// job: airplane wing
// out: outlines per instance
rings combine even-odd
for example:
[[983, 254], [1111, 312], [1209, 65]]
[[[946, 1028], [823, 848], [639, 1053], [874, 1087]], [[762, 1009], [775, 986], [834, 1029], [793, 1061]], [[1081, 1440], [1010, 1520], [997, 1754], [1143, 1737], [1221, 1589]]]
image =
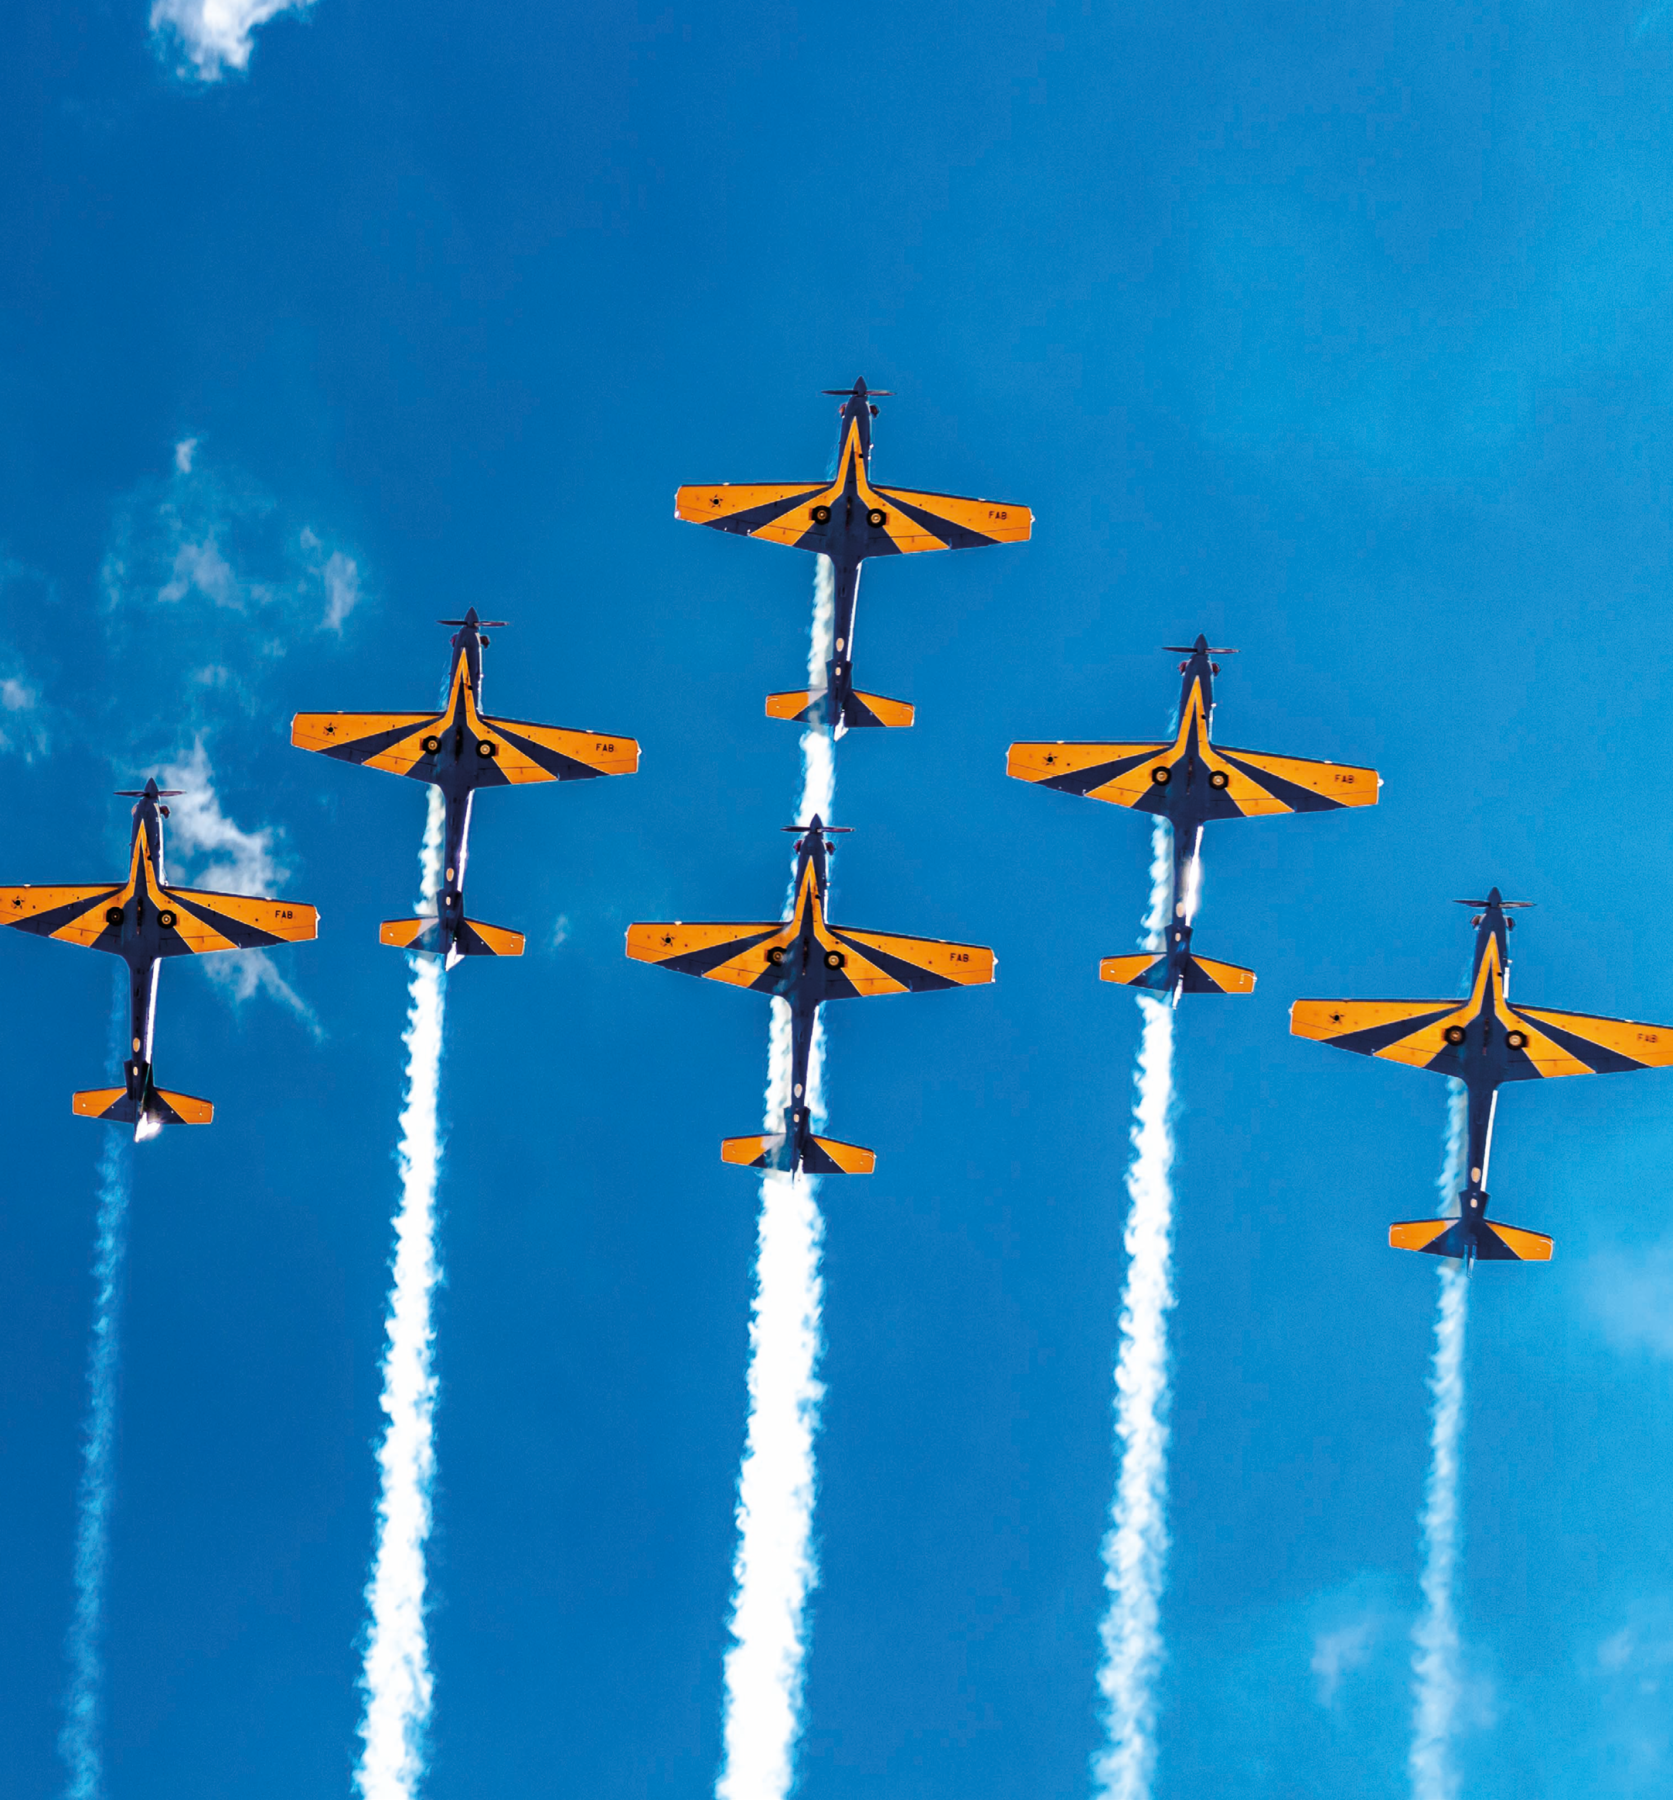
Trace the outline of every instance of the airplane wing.
[[116, 951], [120, 942], [120, 924], [112, 928], [105, 918], [105, 907], [125, 889], [121, 883], [94, 886], [38, 885], [0, 887], [0, 923], [34, 934], [88, 947]]
[[[1207, 817], [1216, 820], [1324, 810], [1376, 804], [1380, 778], [1375, 770], [1297, 758], [1273, 756], [1211, 746], [1202, 753], [1202, 780], [1207, 783]], [[1145, 802], [1154, 790], [1153, 769], [1170, 767], [1177, 751], [1174, 743], [1018, 743], [1009, 747], [1007, 774], [1053, 789], [1144, 810], [1158, 810]]]
[[812, 518], [812, 506], [829, 502], [830, 481], [799, 484], [718, 484], [710, 486], [681, 486], [676, 493], [676, 518], [727, 532], [751, 536], [794, 547], [821, 548], [825, 534], [823, 525]]
[[[495, 745], [491, 768], [508, 784], [571, 780], [636, 773], [639, 760], [639, 744], [630, 738], [483, 716], [481, 723]], [[497, 785], [493, 774], [484, 772], [480, 785]]]
[[794, 937], [793, 921], [687, 924], [678, 922], [634, 923], [627, 932], [626, 953], [629, 958], [742, 988], [770, 987], [777, 971], [768, 954], [776, 948], [781, 951]]
[[1231, 810], [1220, 816], [1250, 817], [1376, 805], [1381, 779], [1374, 769], [1225, 748], [1214, 745], [1205, 757], [1211, 772], [1222, 768], [1229, 777], [1220, 794]]
[[160, 955], [168, 956], [264, 947], [280, 943], [313, 940], [317, 935], [317, 910], [304, 903], [170, 886], [162, 890], [166, 903], [157, 914], [161, 932]]
[[908, 553], [987, 546], [998, 543], [1026, 541], [1031, 537], [1032, 513], [1027, 506], [980, 499], [873, 486], [872, 492], [881, 499], [885, 518], [881, 525], [896, 551]]
[[1292, 1003], [1290, 1033], [1346, 1050], [1451, 1075], [1462, 1073], [1458, 1053], [1443, 1036], [1448, 1024], [1464, 1019], [1470, 1011], [1469, 1001], [1445, 1000], [1363, 1001], [1302, 999]]
[[424, 749], [426, 738], [434, 739], [444, 720], [439, 713], [299, 713], [293, 717], [291, 741], [294, 746], [340, 760], [426, 781], [434, 777], [433, 753]]
[[1524, 1079], [1624, 1072], [1673, 1065], [1673, 1028], [1518, 1005], [1511, 1009], [1527, 1043], [1513, 1047], [1505, 1079]]
[[1150, 768], [1173, 748], [1171, 743], [1078, 743], [1020, 742], [1010, 745], [1007, 760], [1007, 775], [1052, 789], [1130, 807], [1136, 806], [1152, 789]]
[[[840, 972], [852, 986], [854, 996], [865, 997], [942, 989], [954, 986], [991, 983], [995, 977], [995, 957], [991, 948], [918, 937], [851, 929], [827, 924], [827, 930], [840, 946], [845, 959]], [[833, 992], [831, 998], [845, 997]]]

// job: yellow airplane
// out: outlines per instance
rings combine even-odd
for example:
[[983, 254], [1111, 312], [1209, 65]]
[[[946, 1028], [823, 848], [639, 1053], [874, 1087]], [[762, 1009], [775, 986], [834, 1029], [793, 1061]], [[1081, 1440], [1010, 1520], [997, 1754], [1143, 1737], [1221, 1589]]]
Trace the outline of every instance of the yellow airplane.
[[122, 956], [130, 970], [131, 1032], [124, 1087], [76, 1092], [71, 1099], [76, 1115], [134, 1124], [136, 1141], [152, 1137], [166, 1124], [209, 1124], [214, 1111], [210, 1101], [157, 1088], [153, 1079], [153, 1044], [160, 959], [172, 956], [267, 947], [317, 937], [317, 909], [304, 903], [173, 886], [165, 883], [162, 821], [170, 811], [163, 801], [179, 791], [160, 790], [152, 777], [142, 790], [121, 792], [134, 800], [129, 871], [125, 882], [86, 886], [53, 885], [0, 887], [0, 923], [29, 933]]

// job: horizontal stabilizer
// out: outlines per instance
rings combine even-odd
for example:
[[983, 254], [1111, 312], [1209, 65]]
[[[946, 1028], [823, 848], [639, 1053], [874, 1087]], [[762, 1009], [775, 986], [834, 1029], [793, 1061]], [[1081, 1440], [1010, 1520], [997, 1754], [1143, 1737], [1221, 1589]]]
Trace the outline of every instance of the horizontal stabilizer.
[[450, 944], [438, 918], [420, 918], [382, 921], [379, 933], [380, 943], [425, 954], [446, 954], [453, 958], [470, 955], [517, 956], [524, 954], [525, 936], [513, 930], [469, 920], [461, 921], [457, 935]]
[[784, 1133], [731, 1138], [723, 1140], [721, 1148], [722, 1161], [737, 1166], [766, 1169], [784, 1170], [789, 1168], [788, 1139]]
[[1184, 991], [1188, 993], [1239, 994], [1252, 993], [1256, 982], [1255, 971], [1193, 955], [1186, 958]]
[[1550, 1261], [1553, 1253], [1553, 1239], [1541, 1234], [1481, 1219], [1472, 1227], [1458, 1218], [1398, 1222], [1389, 1227], [1390, 1247], [1461, 1259], [1472, 1255], [1479, 1260]]
[[844, 702], [842, 720], [848, 728], [874, 727], [907, 728], [914, 724], [915, 710], [912, 704], [851, 689]]
[[[166, 1090], [152, 1089], [144, 1112], [147, 1122], [154, 1125], [212, 1123], [214, 1109], [212, 1103], [203, 1099]], [[71, 1098], [74, 1114], [113, 1122], [136, 1123], [139, 1117], [137, 1105], [125, 1087], [76, 1092]]]
[[[1188, 954], [1184, 961], [1183, 992], [1210, 994], [1247, 994], [1253, 991], [1256, 980], [1254, 971]], [[1171, 987], [1168, 959], [1166, 953], [1140, 954], [1104, 958], [1100, 964], [1100, 979], [1157, 992], [1168, 992]]]
[[805, 689], [771, 694], [766, 699], [766, 716], [789, 722], [820, 724], [825, 721], [826, 689]]
[[[793, 1143], [786, 1133], [778, 1133], [725, 1139], [720, 1150], [723, 1161], [738, 1166], [789, 1172], [795, 1167]], [[807, 1173], [815, 1175], [870, 1174], [875, 1169], [876, 1154], [868, 1149], [821, 1137], [810, 1137], [802, 1165]]]
[[825, 1138], [816, 1136], [811, 1138], [804, 1159], [804, 1167], [809, 1173], [823, 1175], [846, 1174], [863, 1175], [873, 1173], [877, 1157], [872, 1150]]
[[[876, 695], [851, 690], [844, 699], [840, 723], [846, 728], [886, 727], [903, 728], [914, 724], [915, 710], [911, 704]], [[767, 717], [815, 725], [827, 723], [828, 690], [821, 688], [788, 691], [769, 695], [766, 702]]]

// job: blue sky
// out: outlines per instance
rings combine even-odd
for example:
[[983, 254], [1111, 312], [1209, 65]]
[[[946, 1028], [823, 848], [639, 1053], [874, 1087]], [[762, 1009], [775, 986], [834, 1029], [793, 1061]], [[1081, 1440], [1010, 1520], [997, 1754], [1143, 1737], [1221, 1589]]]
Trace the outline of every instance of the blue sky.
[[[1670, 11], [1660, 6], [877, 7], [398, 8], [329, 0], [260, 25], [248, 63], [208, 81], [139, 0], [92, 9], [25, 5], [0, 65], [0, 764], [10, 795], [6, 880], [96, 880], [121, 868], [127, 815], [108, 790], [189, 765], [216, 795], [192, 871], [241, 860], [322, 909], [322, 935], [239, 986], [175, 964], [164, 972], [158, 1072], [219, 1111], [139, 1156], [127, 1281], [104, 1740], [116, 1800], [348, 1791], [371, 1509], [405, 971], [375, 928], [411, 906], [422, 792], [289, 750], [293, 710], [427, 704], [464, 605], [513, 620], [488, 654], [490, 708], [640, 738], [636, 779], [487, 797], [474, 836], [472, 912], [529, 933], [523, 962], [460, 968], [448, 990], [430, 1795], [702, 1795], [715, 1773], [756, 1193], [715, 1148], [758, 1118], [766, 1018], [757, 1001], [627, 964], [621, 934], [635, 917], [756, 917], [782, 893], [796, 739], [760, 708], [804, 668], [811, 561], [676, 524], [677, 483], [818, 476], [836, 424], [818, 390], [864, 377], [898, 392], [877, 423], [877, 479], [1032, 504], [1029, 546], [873, 566], [860, 597], [861, 682], [918, 706], [914, 731], [851, 735], [840, 747], [838, 918], [995, 945], [995, 988], [844, 1011], [830, 1022], [831, 1131], [879, 1150], [878, 1174], [827, 1196], [825, 1401], [802, 1792], [809, 1797], [1078, 1796], [1088, 1788], [1135, 1004], [1095, 980], [1097, 957], [1131, 946], [1148, 887], [1144, 822], [1006, 782], [1012, 737], [1142, 737], [1165, 728], [1178, 681], [1162, 642], [1232, 643], [1216, 728], [1228, 744], [1376, 764], [1378, 810], [1214, 830], [1197, 947], [1260, 972], [1252, 1000], [1196, 1003], [1180, 1016], [1172, 1548], [1157, 1794], [1403, 1794], [1434, 1269], [1385, 1249], [1386, 1222], [1427, 1210], [1441, 1154], [1442, 1084], [1287, 1038], [1293, 997], [1457, 992], [1470, 941], [1452, 897], [1496, 884], [1525, 899], [1514, 991], [1533, 1002], [1673, 1022], [1660, 787], [1669, 563]], [[1550, 1268], [1482, 1271], [1472, 1297], [1465, 1488], [1468, 1791], [1479, 1796], [1661, 1793], [1673, 1772], [1673, 1556], [1665, 1526], [1673, 1342], [1672, 1087], [1654, 1075], [1512, 1090], [1499, 1111], [1495, 1213], [1558, 1239]], [[105, 1079], [111, 968], [23, 938], [1, 944], [11, 1020], [12, 1161], [0, 1223], [0, 1759], [19, 1795], [55, 1793], [99, 1145], [67, 1094]]]

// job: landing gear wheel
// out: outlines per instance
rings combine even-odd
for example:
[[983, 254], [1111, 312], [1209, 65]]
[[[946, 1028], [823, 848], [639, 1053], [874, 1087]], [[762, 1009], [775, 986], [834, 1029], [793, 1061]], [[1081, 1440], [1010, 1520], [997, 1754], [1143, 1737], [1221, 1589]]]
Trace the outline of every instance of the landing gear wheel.
[[815, 524], [823, 526], [830, 522], [832, 514], [829, 506], [821, 504], [810, 508], [810, 517]]
[[1467, 1034], [1464, 1028], [1456, 1025], [1445, 1028], [1443, 1035], [1446, 1042], [1454, 1047], [1461, 1046], [1465, 1043]]
[[1171, 769], [1165, 766], [1159, 766], [1152, 769], [1150, 778], [1154, 785], [1166, 787], [1171, 780]]
[[177, 922], [176, 914], [172, 910], [164, 909], [158, 912], [158, 925], [164, 929], [173, 929]]
[[824, 956], [824, 961], [827, 968], [833, 970], [840, 970], [845, 964], [845, 957], [842, 952], [835, 950], [828, 950]]
[[772, 946], [765, 952], [765, 959], [768, 965], [775, 966], [781, 965], [785, 959], [785, 950], [779, 946]]
[[884, 509], [878, 508], [869, 509], [867, 516], [868, 524], [874, 528], [882, 528], [887, 525], [888, 515]]
[[440, 748], [440, 738], [433, 736], [427, 736], [421, 740], [422, 749], [427, 754], [436, 754]]
[[1209, 780], [1211, 788], [1218, 790], [1225, 790], [1229, 784], [1229, 776], [1224, 770], [1215, 770], [1210, 773]]
[[477, 743], [476, 751], [479, 758], [492, 759], [497, 753], [498, 746], [493, 742], [486, 740], [482, 740]]
[[1507, 1033], [1506, 1042], [1508, 1047], [1515, 1050], [1524, 1050], [1528, 1042], [1527, 1035], [1519, 1030], [1512, 1030]]

